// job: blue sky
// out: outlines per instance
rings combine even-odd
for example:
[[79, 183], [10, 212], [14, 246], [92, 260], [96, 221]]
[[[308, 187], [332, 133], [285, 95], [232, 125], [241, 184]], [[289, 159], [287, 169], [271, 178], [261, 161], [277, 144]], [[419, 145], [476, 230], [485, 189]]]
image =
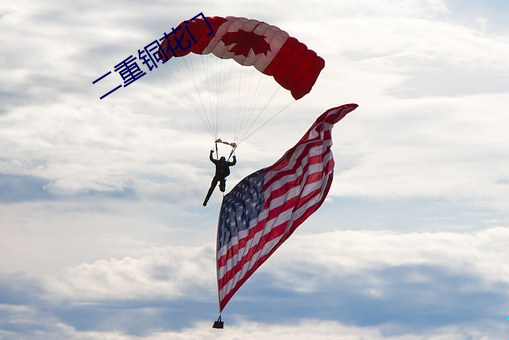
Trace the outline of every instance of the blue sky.
[[[272, 1], [173, 2], [97, 1], [54, 1], [50, 3], [22, 0], [0, 5], [1, 48], [0, 53], [0, 130], [0, 338], [4, 339], [338, 339], [503, 339], [509, 337], [509, 144], [507, 106], [509, 99], [509, 8], [505, 1], [408, 0], [394, 1], [341, 0], [336, 2]], [[325, 59], [326, 65], [311, 93], [289, 107], [237, 149], [238, 163], [228, 181], [228, 188], [253, 171], [273, 163], [298, 140], [318, 115], [330, 107], [353, 102], [360, 106], [334, 127], [333, 136], [336, 165], [333, 185], [325, 204], [269, 259], [228, 304], [223, 315], [227, 327], [222, 331], [210, 329], [218, 311], [215, 275], [215, 233], [221, 196], [216, 191], [206, 209], [200, 206], [214, 170], [207, 159], [212, 139], [191, 109], [185, 95], [164, 68], [155, 71], [102, 100], [98, 99], [121, 79], [111, 76], [95, 85], [91, 82], [176, 24], [197, 14], [245, 16], [272, 23], [298, 38]]]

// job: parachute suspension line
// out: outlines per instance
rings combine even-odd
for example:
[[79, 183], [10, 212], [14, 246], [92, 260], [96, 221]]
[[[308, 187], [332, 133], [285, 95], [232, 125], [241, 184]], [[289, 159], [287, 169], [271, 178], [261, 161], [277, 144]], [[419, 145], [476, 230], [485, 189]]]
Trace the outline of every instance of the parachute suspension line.
[[263, 107], [258, 113], [249, 126], [246, 130], [246, 135], [248, 134], [260, 117], [265, 111], [271, 102], [275, 97], [279, 91], [281, 87], [277, 87], [273, 92]]
[[[206, 60], [205, 72], [207, 76], [207, 81], [209, 92], [208, 90], [208, 95], [211, 115], [213, 118], [215, 137], [213, 137], [217, 140], [220, 128], [218, 121], [218, 117], [220, 113], [219, 111], [220, 109], [218, 104], [219, 100], [215, 99], [215, 105], [212, 105], [213, 101], [211, 100], [212, 94], [220, 95], [220, 91], [219, 93], [218, 88], [217, 78], [214, 82], [214, 76], [212, 76], [215, 71], [212, 64], [210, 55], [206, 56], [202, 55], [201, 58], [202, 62]], [[217, 150], [217, 143], [216, 145], [216, 152]], [[221, 76], [221, 74], [218, 75]]]
[[210, 109], [211, 113], [213, 114], [213, 118], [216, 130], [216, 139], [218, 138], [221, 130], [222, 118], [224, 114], [222, 104], [224, 94], [221, 88], [223, 76], [223, 73], [221, 69], [221, 63], [217, 60], [212, 59], [217, 57], [209, 53], [208, 62], [209, 67], [207, 72], [211, 78], [211, 81], [209, 89], [209, 97], [213, 97], [212, 103], [215, 103]]
[[[253, 110], [255, 109], [256, 97], [256, 93], [260, 86], [259, 86], [262, 81], [259, 73], [251, 69], [249, 80], [247, 87], [247, 89], [243, 92], [249, 95], [244, 95], [244, 99], [243, 106], [240, 113], [239, 122], [239, 127], [237, 135], [235, 137], [240, 139], [244, 136], [245, 127], [249, 122], [252, 115]], [[256, 78], [257, 78], [257, 82], [254, 93], [252, 89]]]
[[196, 79], [196, 74], [194, 68], [195, 67], [190, 66], [186, 60], [186, 58], [180, 58], [184, 63], [189, 73], [191, 74], [194, 85], [194, 88], [203, 110], [204, 116], [208, 126], [210, 127], [208, 131], [214, 131], [212, 121], [211, 123], [211, 119], [209, 116], [208, 112], [205, 107], [203, 100], [199, 93], [199, 89], [197, 80]]
[[202, 65], [201, 71], [206, 74], [206, 81], [202, 91], [198, 92], [203, 94], [203, 96], [207, 95], [209, 106], [208, 114], [211, 124], [211, 128], [214, 132], [214, 139], [217, 140], [222, 129], [222, 125], [224, 120], [226, 104], [228, 101], [227, 91], [228, 83], [228, 75], [232, 73], [233, 67], [233, 61], [226, 59], [217, 58], [216, 56], [211, 53], [206, 55], [200, 55], [200, 58]]
[[260, 110], [258, 114], [254, 120], [252, 122], [246, 132], [246, 137], [242, 139], [239, 143], [239, 144], [243, 142], [256, 132], [275, 118], [282, 112], [287, 109], [290, 105], [294, 103], [296, 100], [292, 100], [285, 106], [277, 112], [271, 117], [256, 128], [251, 132], [249, 132], [253, 127], [260, 117], [264, 112], [270, 103], [275, 97], [277, 93], [280, 89], [280, 87], [277, 87], [268, 100], [262, 110]]
[[[204, 61], [206, 57], [203, 55], [199, 55], [198, 59], [199, 58], [201, 62], [202, 69], [205, 70], [206, 82], [208, 88], [212, 87], [211, 86], [211, 81], [209, 75], [210, 71], [209, 70], [209, 63]], [[212, 128], [214, 132], [214, 139], [218, 139], [217, 138], [218, 129], [216, 120], [212, 119], [211, 118], [212, 124]], [[211, 98], [210, 94], [207, 95], [209, 106], [209, 111], [212, 117], [213, 114]]]
[[245, 67], [241, 67], [240, 70], [240, 75], [237, 88], [237, 107], [235, 116], [234, 133], [233, 139], [235, 140], [239, 134], [240, 133], [239, 129], [240, 121], [241, 106], [242, 90], [242, 81], [244, 77], [243, 71]]
[[[176, 57], [169, 60], [172, 64], [165, 63], [166, 68], [187, 99], [214, 141], [223, 138], [234, 144], [238, 145], [246, 140], [290, 106], [291, 102], [275, 113], [277, 106], [285, 105], [284, 100], [280, 102], [278, 95], [281, 91], [281, 87], [276, 84], [273, 78], [256, 70], [254, 66], [240, 65], [232, 59], [221, 59], [211, 53], [206, 55], [192, 54], [188, 58]], [[226, 121], [228, 136], [221, 135], [221, 130]], [[227, 116], [232, 118], [226, 120]]]
[[[250, 107], [245, 110], [244, 115], [243, 125], [241, 130], [239, 133], [239, 138], [242, 139], [246, 136], [260, 117], [265, 111], [280, 88], [279, 86], [277, 87], [269, 98], [265, 103], [262, 108], [257, 108], [265, 88], [268, 82], [273, 80], [265, 75], [259, 73], [258, 80], [254, 93], [250, 98], [246, 98], [246, 100], [251, 99]], [[251, 92], [250, 88], [248, 93]], [[256, 110], [258, 113], [255, 115]]]
[[206, 55], [200, 55], [200, 60], [202, 61], [203, 71], [206, 75], [207, 81], [207, 86], [202, 93], [207, 93], [209, 105], [209, 113], [214, 129], [214, 137], [216, 140], [219, 136], [219, 132], [221, 128], [221, 123], [220, 118], [222, 115], [221, 100], [222, 94], [220, 86], [221, 85], [222, 73], [219, 69], [220, 66], [218, 62], [214, 62], [213, 58], [215, 58], [213, 54], [208, 54]]
[[[250, 111], [248, 107], [248, 103], [250, 99], [252, 91], [251, 88], [252, 88], [253, 78], [255, 77], [251, 76], [247, 77], [249, 78], [247, 84], [247, 88], [244, 92], [243, 99], [243, 104], [240, 113], [240, 118], [238, 135], [235, 137], [240, 136], [240, 135], [245, 124], [245, 123], [248, 119]], [[251, 75], [252, 75], [253, 71], [252, 69], [248, 71], [250, 71]]]
[[292, 100], [284, 107], [277, 112], [275, 114], [249, 134], [238, 143], [239, 144], [245, 141], [246, 140], [263, 127], [275, 118], [281, 113], [285, 110], [292, 104], [297, 100]]
[[274, 98], [275, 98], [278, 92], [280, 91], [281, 87], [276, 87], [269, 98], [261, 109], [258, 109], [258, 112], [254, 118], [250, 120], [250, 125], [246, 126], [245, 131], [242, 136], [244, 137], [237, 143], [239, 144], [243, 142], [260, 129], [264, 126], [271, 121], [290, 106], [295, 100], [294, 99], [290, 100], [287, 104], [273, 115], [266, 120], [262, 122], [259, 126], [255, 127], [255, 124], [259, 121], [260, 117], [264, 114]]
[[[203, 116], [200, 112], [199, 108], [195, 105], [195, 103], [190, 96], [189, 92], [185, 90], [185, 89], [178, 77], [175, 75], [173, 71], [169, 68], [167, 63], [165, 63], [166, 68], [172, 77], [178, 85], [183, 93], [184, 93], [188, 101], [191, 105], [193, 107], [193, 111], [195, 112], [202, 122], [205, 127], [208, 131], [211, 136], [213, 136], [213, 132], [210, 127], [210, 123], [209, 125], [204, 119]], [[177, 59], [169, 59], [174, 61]], [[178, 62], [173, 63], [176, 65], [177, 63]]]
[[228, 102], [227, 89], [229, 77], [232, 73], [234, 64], [234, 60], [222, 59], [216, 59], [215, 62], [216, 67], [218, 76], [215, 77], [216, 81], [216, 85], [218, 97], [217, 104], [217, 111], [216, 120], [218, 128], [218, 134], [222, 127], [224, 116], [225, 118], [226, 104]]
[[[228, 112], [227, 105], [231, 105], [232, 99], [232, 92], [231, 79], [237, 65], [234, 60], [223, 60], [229, 64], [229, 68], [225, 69], [224, 78], [221, 91], [222, 95], [222, 104], [223, 115], [221, 118], [221, 122], [224, 116], [228, 117]], [[235, 136], [231, 136], [232, 138]], [[227, 95], [230, 94], [230, 96]]]
[[264, 112], [259, 110], [263, 103], [262, 98], [267, 98], [270, 93], [269, 91], [264, 91], [267, 84], [271, 83], [272, 79], [266, 75], [257, 71], [253, 66], [242, 66], [239, 71], [241, 76], [237, 78], [236, 84], [238, 92], [237, 105], [237, 109], [235, 113], [235, 127], [234, 131], [233, 142], [236, 142], [242, 139], [250, 131], [247, 127], [253, 124], [253, 119], [256, 119], [255, 112], [259, 111], [258, 116]]
[[[204, 108], [203, 103], [200, 96], [194, 85], [191, 90], [188, 86], [187, 90], [173, 71], [166, 65], [170, 73], [178, 84], [182, 91], [185, 95], [187, 99], [202, 122], [203, 125], [207, 130], [213, 139], [214, 134], [212, 128], [211, 124], [207, 118], [206, 111]], [[182, 59], [177, 57], [174, 61], [175, 67], [178, 69], [180, 74], [182, 74], [183, 67], [180, 61], [178, 61]], [[200, 101], [201, 105], [201, 111], [199, 104], [196, 102]]]

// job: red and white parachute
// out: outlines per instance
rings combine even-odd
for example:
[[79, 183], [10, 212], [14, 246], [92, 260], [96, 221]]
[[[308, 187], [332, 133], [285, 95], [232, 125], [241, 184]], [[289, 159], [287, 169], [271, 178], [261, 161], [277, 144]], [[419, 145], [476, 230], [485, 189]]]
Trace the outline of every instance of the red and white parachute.
[[[186, 51], [178, 47], [175, 38], [162, 41], [161, 47], [163, 51], [172, 49], [174, 53], [167, 53], [169, 60], [165, 64], [215, 141], [220, 138], [239, 144], [290, 104], [310, 92], [325, 64], [323, 59], [303, 44], [278, 27], [257, 20], [238, 17], [205, 17], [183, 22], [174, 29], [178, 32], [190, 31], [196, 41]], [[231, 135], [223, 136], [223, 128]], [[288, 90], [282, 93], [278, 93], [281, 88]]]

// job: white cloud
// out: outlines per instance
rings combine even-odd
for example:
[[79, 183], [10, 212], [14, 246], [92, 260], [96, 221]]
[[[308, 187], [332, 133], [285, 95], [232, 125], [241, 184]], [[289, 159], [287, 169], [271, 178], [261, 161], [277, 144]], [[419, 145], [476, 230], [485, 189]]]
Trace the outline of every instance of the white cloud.
[[[278, 278], [278, 286], [293, 287], [297, 290], [313, 292], [323, 288], [324, 277], [333, 280], [349, 274], [364, 275], [375, 278], [376, 272], [388, 268], [395, 268], [409, 266], [429, 266], [441, 268], [451, 273], [473, 275], [478, 278], [488, 287], [493, 287], [501, 283], [509, 286], [509, 266], [505, 260], [509, 255], [509, 250], [504, 246], [509, 240], [509, 228], [498, 227], [469, 233], [437, 232], [424, 232], [398, 233], [387, 231], [358, 231], [348, 230], [314, 234], [296, 235], [283, 246], [264, 269]], [[409, 280], [424, 279], [423, 277], [415, 277], [409, 271]], [[379, 287], [375, 280], [373, 287], [383, 289], [383, 285]], [[302, 274], [309, 270], [308, 275]]]
[[[315, 117], [329, 107], [348, 102], [358, 102], [361, 106], [335, 130], [337, 143], [347, 143], [353, 151], [336, 148], [337, 152], [351, 157], [352, 168], [336, 178], [344, 184], [333, 187], [332, 194], [363, 196], [442, 196], [479, 197], [500, 208], [507, 203], [504, 186], [499, 184], [504, 178], [507, 138], [503, 128], [506, 116], [501, 110], [507, 100], [503, 74], [508, 73], [509, 47], [503, 36], [485, 33], [443, 18], [449, 16], [446, 4], [438, 1], [383, 2], [369, 5], [364, 2], [344, 1], [330, 6], [331, 20], [315, 22], [306, 11], [296, 12], [280, 23], [326, 57], [327, 65], [314, 90], [307, 98], [289, 108], [290, 112], [251, 140], [257, 148], [274, 154], [274, 160], [299, 137], [295, 129], [282, 130], [290, 118], [303, 131], [306, 127], [302, 117]], [[46, 40], [57, 35], [59, 41], [75, 41], [75, 35], [93, 36], [95, 40], [79, 41], [78, 47], [86, 51], [109, 41], [107, 34], [115, 34], [115, 39], [141, 31], [132, 44], [131, 50], [152, 31], [130, 26], [113, 12], [113, 17], [100, 22], [122, 22], [122, 29], [110, 25], [93, 27], [90, 23], [91, 18], [105, 16], [105, 10], [79, 4], [82, 13], [74, 25], [79, 30], [70, 35], [61, 29], [70, 20], [54, 7], [31, 7], [26, 11], [10, 10], [4, 23], [16, 35], [15, 21], [30, 18], [49, 26], [38, 34], [43, 35], [38, 60], [44, 67], [34, 68], [27, 62], [18, 68], [26, 75], [16, 76], [17, 68], [3, 70], [7, 77], [20, 81], [20, 86], [37, 87], [42, 76], [55, 81], [43, 85], [53, 102], [44, 101], [45, 107], [17, 109], [10, 115], [2, 117], [2, 149], [1, 172], [39, 176], [48, 180], [47, 191], [67, 195], [90, 191], [121, 191], [129, 188], [142, 196], [169, 199], [163, 192], [176, 192], [175, 196], [182, 196], [180, 182], [189, 184], [195, 194], [208, 179], [209, 166], [203, 148], [210, 144], [194, 115], [168, 113], [168, 90], [174, 95], [178, 87], [162, 88], [160, 81], [163, 70], [107, 99], [95, 102], [89, 99], [97, 90], [89, 82], [108, 62], [119, 61], [129, 49], [118, 50], [118, 60], [109, 54], [107, 60], [97, 56], [80, 81], [91, 75], [87, 86], [67, 77], [74, 84], [67, 93], [60, 85], [64, 73], [81, 72], [78, 64], [91, 61], [73, 58], [71, 49], [57, 49], [58, 41]], [[251, 169], [252, 152], [247, 144], [245, 150], [239, 150], [239, 167], [246, 166]], [[55, 14], [62, 22], [49, 25], [44, 19]], [[445, 97], [439, 88], [460, 93], [455, 97]], [[484, 89], [503, 91], [500, 95], [482, 95]], [[8, 45], [8, 51], [17, 52], [18, 45], [13, 42]], [[166, 177], [165, 183], [151, 180], [158, 176]], [[49, 55], [50, 48], [65, 54]], [[495, 151], [495, 156], [486, 157], [486, 150]], [[469, 95], [461, 95], [463, 88]]]
[[[173, 339], [177, 340], [198, 339], [262, 339], [288, 340], [293, 339], [299, 340], [316, 339], [330, 339], [339, 337], [346, 340], [371, 339], [409, 340], [427, 339], [431, 340], [464, 339], [468, 338], [486, 340], [503, 334], [501, 327], [485, 327], [482, 333], [473, 327], [445, 327], [421, 333], [391, 334], [391, 326], [375, 327], [356, 327], [332, 321], [314, 320], [305, 320], [300, 322], [291, 324], [269, 324], [249, 322], [245, 321], [231, 325], [226, 324], [224, 330], [217, 330], [211, 329], [211, 322], [201, 322], [180, 331], [166, 331], [156, 332], [143, 336], [133, 336], [117, 331], [81, 331], [63, 323], [56, 323], [51, 331], [39, 332], [40, 335], [44, 335], [46, 339], [58, 339], [64, 337], [71, 340], [76, 339], [126, 340], [139, 339]], [[4, 332], [6, 336], [15, 335], [8, 332]]]
[[[225, 311], [226, 329], [221, 333], [210, 329], [210, 322], [201, 322], [204, 313], [214, 313], [211, 308], [216, 298], [213, 245], [145, 248], [143, 255], [85, 263], [52, 273], [37, 276], [42, 292], [33, 298], [33, 287], [9, 279], [9, 290], [16, 291], [15, 304], [0, 306], [0, 312], [11, 316], [3, 322], [9, 326], [20, 320], [32, 320], [26, 324], [27, 329], [39, 329], [50, 338], [65, 334], [65, 338], [135, 338], [178, 338], [236, 337], [265, 338], [270, 334], [277, 339], [306, 338], [312, 333], [318, 338], [326, 338], [336, 334], [344, 334], [346, 338], [428, 339], [463, 338], [467, 336], [492, 338], [502, 332], [500, 316], [507, 306], [505, 289], [509, 284], [509, 267], [505, 265], [509, 235], [508, 228], [494, 228], [470, 233], [437, 232], [433, 233], [397, 233], [386, 231], [339, 231], [315, 234], [293, 235], [237, 294]], [[260, 316], [267, 314], [267, 303], [277, 303], [268, 317]], [[185, 323], [176, 325], [172, 317], [183, 315]], [[206, 306], [203, 311], [190, 310], [194, 304]], [[303, 316], [292, 316], [296, 309], [305, 308]], [[432, 328], [417, 316], [428, 315]], [[355, 308], [356, 304], [364, 305], [371, 310]], [[76, 310], [76, 314], [64, 317], [69, 310]], [[257, 322], [246, 321], [251, 318], [264, 320]], [[139, 323], [145, 324], [142, 328], [133, 328]], [[20, 304], [30, 300], [32, 305]], [[350, 318], [360, 312], [359, 318]], [[98, 317], [102, 321], [93, 325]], [[315, 320], [314, 315], [323, 316]]]
[[[313, 320], [306, 320], [297, 323], [276, 325], [250, 322], [243, 322], [230, 328], [227, 323], [225, 329], [220, 331], [207, 329], [211, 325], [204, 323], [200, 323], [194, 328], [185, 330], [181, 332], [168, 332], [157, 334], [152, 334], [147, 338], [154, 339], [165, 339], [169, 338], [182, 340], [187, 339], [222, 339], [226, 337], [233, 339], [265, 339], [269, 338], [279, 340], [298, 339], [325, 339], [338, 338], [347, 340], [368, 339], [375, 339], [410, 340], [425, 339], [436, 340], [473, 338], [482, 340], [486, 340], [490, 338], [490, 334], [482, 333], [475, 329], [470, 327], [446, 327], [419, 334], [415, 333], [400, 334], [390, 334], [390, 325], [379, 327], [357, 327], [339, 323], [333, 321]], [[501, 334], [501, 329], [489, 331], [497, 334]]]
[[85, 301], [160, 299], [169, 299], [184, 298], [194, 300], [198, 300], [214, 296], [215, 279], [214, 262], [214, 253], [212, 245], [193, 248], [189, 247], [153, 248], [141, 258], [125, 257], [121, 259], [100, 260], [90, 264], [84, 263], [76, 267], [67, 268], [59, 275], [48, 277], [46, 281], [47, 288], [50, 299], [61, 299], [74, 302]]
[[[500, 227], [470, 233], [428, 232], [397, 233], [385, 231], [339, 231], [300, 235], [295, 235], [263, 266], [261, 271], [273, 277], [273, 286], [306, 294], [326, 293], [330, 286], [342, 285], [350, 279], [357, 280], [362, 276], [364, 282], [357, 287], [367, 296], [377, 298], [390, 298], [394, 292], [389, 284], [405, 287], [421, 282], [432, 286], [442, 284], [441, 270], [452, 277], [471, 277], [476, 279], [459, 284], [458, 289], [499, 292], [499, 286], [509, 286], [509, 265], [504, 265], [509, 254], [505, 246], [509, 240], [509, 229]], [[169, 247], [147, 248], [143, 256], [137, 258], [127, 257], [120, 259], [101, 260], [68, 268], [45, 279], [47, 292], [52, 299], [69, 301], [148, 300], [185, 298], [194, 301], [206, 301], [215, 295], [215, 270], [213, 245], [195, 247]], [[349, 295], [350, 283], [344, 287], [344, 293]], [[399, 272], [390, 274], [394, 268]], [[268, 295], [271, 287], [266, 287]], [[439, 289], [434, 294], [441, 294]]]
[[218, 218], [210, 211], [197, 211], [163, 203], [151, 203], [140, 200], [132, 202], [91, 196], [78, 201], [74, 200], [46, 202], [25, 202], [0, 205], [0, 234], [0, 272], [10, 273], [19, 272], [34, 275], [57, 272], [66, 267], [73, 267], [83, 263], [93, 263], [100, 260], [116, 258], [121, 259], [125, 257], [139, 258], [147, 254], [148, 249], [171, 246], [199, 246], [214, 239], [215, 235], [215, 224], [211, 222]]
[[[506, 136], [502, 122], [506, 119], [499, 107], [506, 98], [502, 95], [494, 95], [487, 97], [471, 97], [470, 103], [463, 98], [449, 99], [416, 100], [405, 108], [384, 109], [383, 116], [368, 117], [372, 104], [363, 111], [352, 113], [351, 119], [335, 128], [336, 156], [338, 167], [332, 194], [381, 197], [386, 196], [422, 196], [427, 197], [440, 196], [455, 199], [469, 199], [481, 206], [485, 205], [504, 210], [509, 198], [504, 180], [507, 177], [503, 169], [508, 168], [507, 159]], [[344, 162], [351, 162], [351, 167], [341, 171]], [[359, 129], [371, 137], [364, 138]], [[341, 145], [341, 141], [348, 141], [348, 145]], [[398, 120], [402, 125], [392, 125]], [[355, 114], [359, 115], [357, 122]], [[486, 105], [487, 101], [493, 105]]]

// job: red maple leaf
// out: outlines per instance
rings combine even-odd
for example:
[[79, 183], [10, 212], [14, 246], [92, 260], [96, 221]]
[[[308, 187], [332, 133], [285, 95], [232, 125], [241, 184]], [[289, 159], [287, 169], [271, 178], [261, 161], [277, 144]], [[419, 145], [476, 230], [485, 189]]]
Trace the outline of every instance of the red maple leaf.
[[259, 35], [253, 32], [249, 32], [241, 30], [236, 32], [229, 32], [224, 35], [222, 39], [226, 46], [235, 45], [228, 50], [238, 55], [242, 55], [246, 57], [252, 49], [255, 55], [263, 53], [265, 56], [270, 49], [270, 44], [265, 40], [264, 36]]

